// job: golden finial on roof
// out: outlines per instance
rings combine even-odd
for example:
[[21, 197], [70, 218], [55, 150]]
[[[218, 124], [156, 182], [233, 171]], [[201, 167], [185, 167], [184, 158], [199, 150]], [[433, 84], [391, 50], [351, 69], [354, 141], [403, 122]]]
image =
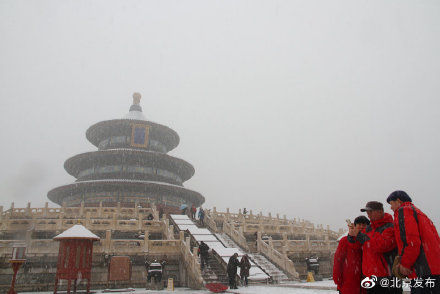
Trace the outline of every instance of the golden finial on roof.
[[133, 95], [133, 103], [134, 105], [138, 105], [140, 104], [141, 94], [137, 92], [136, 91]]

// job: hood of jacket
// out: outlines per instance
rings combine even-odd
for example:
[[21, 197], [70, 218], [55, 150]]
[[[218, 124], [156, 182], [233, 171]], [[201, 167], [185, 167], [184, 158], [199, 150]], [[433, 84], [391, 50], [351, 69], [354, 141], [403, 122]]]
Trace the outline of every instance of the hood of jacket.
[[388, 223], [393, 223], [393, 218], [390, 214], [386, 213], [385, 213], [383, 218], [379, 219], [380, 220], [371, 221], [371, 226], [374, 230], [375, 229], [384, 225]]

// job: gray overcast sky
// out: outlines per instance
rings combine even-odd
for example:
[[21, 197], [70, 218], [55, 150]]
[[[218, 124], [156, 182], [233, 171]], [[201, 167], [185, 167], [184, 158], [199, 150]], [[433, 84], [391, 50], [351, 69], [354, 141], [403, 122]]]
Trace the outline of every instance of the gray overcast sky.
[[22, 207], [30, 200], [35, 207], [45, 204], [47, 190], [75, 180], [63, 170], [63, 163], [69, 156], [96, 149], [85, 138], [86, 128], [99, 121], [122, 117], [128, 110], [133, 92], [140, 91], [145, 115], [151, 120], [172, 127], [181, 137], [180, 145], [170, 153], [194, 164], [196, 175], [184, 185], [206, 196], [206, 207], [241, 207], [308, 219], [316, 223], [330, 224], [334, 228], [343, 227], [345, 218], [360, 215], [359, 208], [369, 200], [384, 200], [394, 189], [404, 189], [412, 196], [415, 203], [432, 218], [438, 227], [440, 223], [438, 184], [440, 168], [439, 112], [440, 68], [440, 1], [355, 1], [351, 0], [263, 1], [36, 1], [2, 0], [0, 4], [0, 65], [1, 149], [0, 182], [1, 204], [8, 207], [11, 201]]

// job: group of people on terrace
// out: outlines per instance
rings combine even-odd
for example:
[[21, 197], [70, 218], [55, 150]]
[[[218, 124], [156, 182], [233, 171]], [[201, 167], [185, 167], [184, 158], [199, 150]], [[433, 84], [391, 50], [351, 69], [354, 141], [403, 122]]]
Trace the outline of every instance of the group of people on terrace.
[[403, 286], [409, 287], [412, 293], [440, 293], [440, 239], [437, 231], [431, 219], [414, 205], [410, 196], [405, 191], [393, 191], [386, 200], [394, 214], [394, 217], [384, 211], [383, 203], [376, 201], [369, 201], [360, 212], [366, 212], [368, 217], [358, 215], [353, 224], [348, 220], [348, 235], [341, 238], [334, 257], [333, 278], [339, 292], [344, 294], [367, 293], [402, 293]]
[[[189, 208], [189, 210], [187, 205], [182, 205], [181, 208], [181, 214], [184, 215], [188, 215], [192, 220], [196, 220], [196, 216], [197, 214], [199, 219], [200, 225], [204, 226], [204, 222], [205, 212], [201, 206], [199, 208], [198, 215], [197, 213], [197, 208], [194, 204]], [[189, 211], [189, 216], [188, 214]]]

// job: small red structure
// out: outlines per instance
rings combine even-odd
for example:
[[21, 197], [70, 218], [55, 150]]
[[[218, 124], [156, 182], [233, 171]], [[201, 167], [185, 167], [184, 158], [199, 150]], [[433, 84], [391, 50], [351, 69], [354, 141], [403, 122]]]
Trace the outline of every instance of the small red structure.
[[73, 279], [73, 293], [76, 293], [77, 281], [79, 279], [87, 279], [87, 293], [89, 293], [90, 289], [91, 270], [92, 264], [93, 242], [100, 240], [100, 238], [81, 225], [75, 225], [53, 239], [60, 242], [54, 293], [57, 293], [57, 291], [59, 280], [67, 280], [67, 293], [70, 293], [71, 283]]
[[18, 271], [22, 264], [26, 261], [25, 256], [26, 246], [23, 244], [15, 244], [13, 247], [12, 257], [9, 261], [12, 267], [13, 271], [14, 272], [13, 277], [9, 291], [6, 293], [11, 294], [16, 294], [15, 287], [16, 276]]

